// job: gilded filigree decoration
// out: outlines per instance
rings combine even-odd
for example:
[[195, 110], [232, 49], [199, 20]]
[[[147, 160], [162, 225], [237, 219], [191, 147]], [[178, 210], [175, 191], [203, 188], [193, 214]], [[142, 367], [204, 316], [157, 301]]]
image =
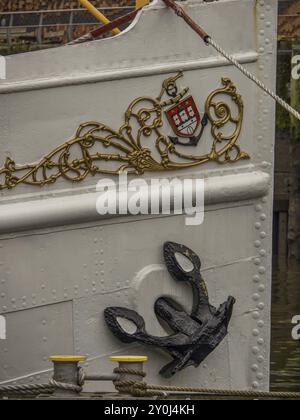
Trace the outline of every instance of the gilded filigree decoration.
[[[205, 102], [205, 121], [210, 124], [213, 141], [207, 154], [185, 153], [187, 146], [197, 148], [198, 144], [192, 141], [188, 144], [176, 144], [173, 138], [163, 133], [164, 121], [164, 114], [171, 107], [185, 103], [193, 117], [186, 124], [194, 123], [193, 128], [197, 128], [200, 123], [197, 111], [192, 109], [194, 102], [191, 96], [187, 97], [190, 88], [185, 88], [179, 92], [177, 82], [184, 74], [179, 74], [164, 80], [160, 94], [156, 99], [149, 97], [141, 97], [134, 100], [126, 110], [124, 124], [117, 130], [99, 122], [88, 122], [80, 125], [74, 137], [53, 150], [38, 162], [33, 164], [18, 165], [10, 157], [6, 158], [5, 164], [0, 170], [0, 189], [10, 189], [22, 184], [41, 186], [55, 183], [59, 178], [78, 183], [90, 176], [101, 174], [106, 175], [116, 175], [122, 172], [138, 175], [153, 171], [171, 171], [200, 165], [210, 161], [220, 163], [233, 163], [243, 159], [249, 159], [249, 155], [241, 150], [237, 142], [242, 128], [244, 108], [242, 98], [237, 92], [236, 88], [230, 79], [223, 78], [221, 87], [210, 94]], [[186, 125], [181, 125], [179, 121], [177, 133], [184, 132]], [[237, 111], [234, 115], [231, 109], [234, 104]], [[226, 96], [232, 104], [225, 103]], [[228, 127], [232, 129], [228, 135]]]

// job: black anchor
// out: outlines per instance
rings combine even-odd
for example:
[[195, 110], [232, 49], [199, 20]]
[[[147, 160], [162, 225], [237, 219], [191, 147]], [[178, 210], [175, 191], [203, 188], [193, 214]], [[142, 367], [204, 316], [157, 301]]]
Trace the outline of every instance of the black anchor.
[[[231, 297], [217, 309], [210, 305], [206, 285], [200, 273], [201, 262], [198, 256], [191, 250], [184, 245], [168, 242], [164, 246], [164, 258], [168, 271], [175, 280], [187, 282], [193, 287], [193, 312], [189, 315], [172, 300], [164, 297], [158, 299], [155, 304], [155, 312], [157, 317], [165, 321], [174, 332], [172, 336], [160, 337], [151, 336], [146, 332], [144, 319], [137, 312], [125, 308], [115, 307], [107, 308], [104, 313], [106, 322], [112, 333], [124, 343], [138, 342], [164, 349], [175, 359], [159, 371], [163, 377], [170, 378], [178, 372], [189, 366], [198, 367], [217, 346], [221, 343], [228, 333], [228, 326], [231, 319], [235, 299]], [[132, 334], [126, 332], [118, 322], [118, 318], [124, 318], [136, 324], [136, 332]], [[188, 272], [184, 270], [177, 259], [176, 254], [181, 254], [189, 260], [193, 266], [192, 270]]]

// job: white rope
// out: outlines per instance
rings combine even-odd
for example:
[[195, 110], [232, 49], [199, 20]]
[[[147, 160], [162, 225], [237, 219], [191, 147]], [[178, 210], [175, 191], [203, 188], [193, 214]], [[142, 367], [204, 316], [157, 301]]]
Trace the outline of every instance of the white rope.
[[285, 109], [298, 120], [300, 121], [300, 113], [292, 107], [280, 97], [271, 90], [262, 82], [258, 79], [241, 65], [234, 57], [224, 51], [222, 47], [215, 42], [211, 37], [207, 37], [205, 41], [214, 48], [230, 62], [243, 73], [246, 77], [252, 81], [260, 88], [264, 91], [270, 96], [281, 106]]

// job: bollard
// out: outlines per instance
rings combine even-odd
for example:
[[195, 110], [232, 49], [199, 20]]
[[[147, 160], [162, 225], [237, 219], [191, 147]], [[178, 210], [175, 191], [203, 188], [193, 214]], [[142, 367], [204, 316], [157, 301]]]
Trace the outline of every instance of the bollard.
[[53, 362], [54, 366], [54, 372], [53, 379], [50, 381], [56, 388], [54, 396], [73, 396], [78, 394], [82, 385], [82, 378], [80, 378], [80, 367], [77, 365], [81, 362], [87, 361], [85, 356], [52, 356], [48, 359]]
[[[119, 375], [118, 383], [129, 381], [139, 382], [143, 383], [144, 378], [146, 375], [144, 372], [144, 362], [148, 361], [148, 356], [113, 356], [109, 358], [111, 361], [119, 363], [119, 367], [113, 371]], [[119, 393], [123, 393], [127, 394], [127, 392], [122, 392], [122, 388], [118, 388]]]

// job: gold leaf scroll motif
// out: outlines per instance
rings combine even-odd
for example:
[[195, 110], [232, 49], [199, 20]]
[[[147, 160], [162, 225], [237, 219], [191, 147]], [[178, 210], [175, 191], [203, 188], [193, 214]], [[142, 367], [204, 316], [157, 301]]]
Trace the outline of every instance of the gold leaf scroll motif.
[[[213, 142], [209, 151], [205, 155], [185, 154], [163, 133], [163, 112], [169, 107], [177, 104], [190, 92], [188, 87], [178, 93], [177, 80], [184, 75], [180, 73], [163, 81], [159, 98], [142, 97], [135, 99], [126, 110], [124, 124], [117, 130], [99, 122], [88, 122], [80, 125], [74, 137], [53, 150], [36, 163], [20, 165], [15, 163], [12, 159], [6, 158], [4, 165], [0, 170], [0, 189], [11, 189], [20, 184], [43, 186], [54, 183], [60, 178], [73, 182], [78, 183], [90, 176], [101, 174], [106, 175], [117, 175], [124, 171], [129, 174], [142, 175], [146, 172], [155, 171], [171, 171], [201, 165], [213, 160], [220, 164], [237, 162], [242, 159], [249, 159], [249, 155], [241, 150], [237, 142], [241, 131], [243, 120], [243, 101], [231, 80], [227, 78], [222, 78], [222, 87], [212, 92], [206, 100], [205, 109], [211, 128]], [[230, 105], [224, 101], [224, 94], [237, 106], [237, 115], [233, 115]], [[156, 153], [145, 147], [145, 139], [149, 142], [150, 138], [154, 138]], [[224, 134], [224, 129], [229, 123], [232, 128], [232, 134]], [[109, 161], [110, 167], [104, 167]], [[223, 99], [218, 101], [221, 94]], [[111, 163], [115, 164], [111, 170]]]

